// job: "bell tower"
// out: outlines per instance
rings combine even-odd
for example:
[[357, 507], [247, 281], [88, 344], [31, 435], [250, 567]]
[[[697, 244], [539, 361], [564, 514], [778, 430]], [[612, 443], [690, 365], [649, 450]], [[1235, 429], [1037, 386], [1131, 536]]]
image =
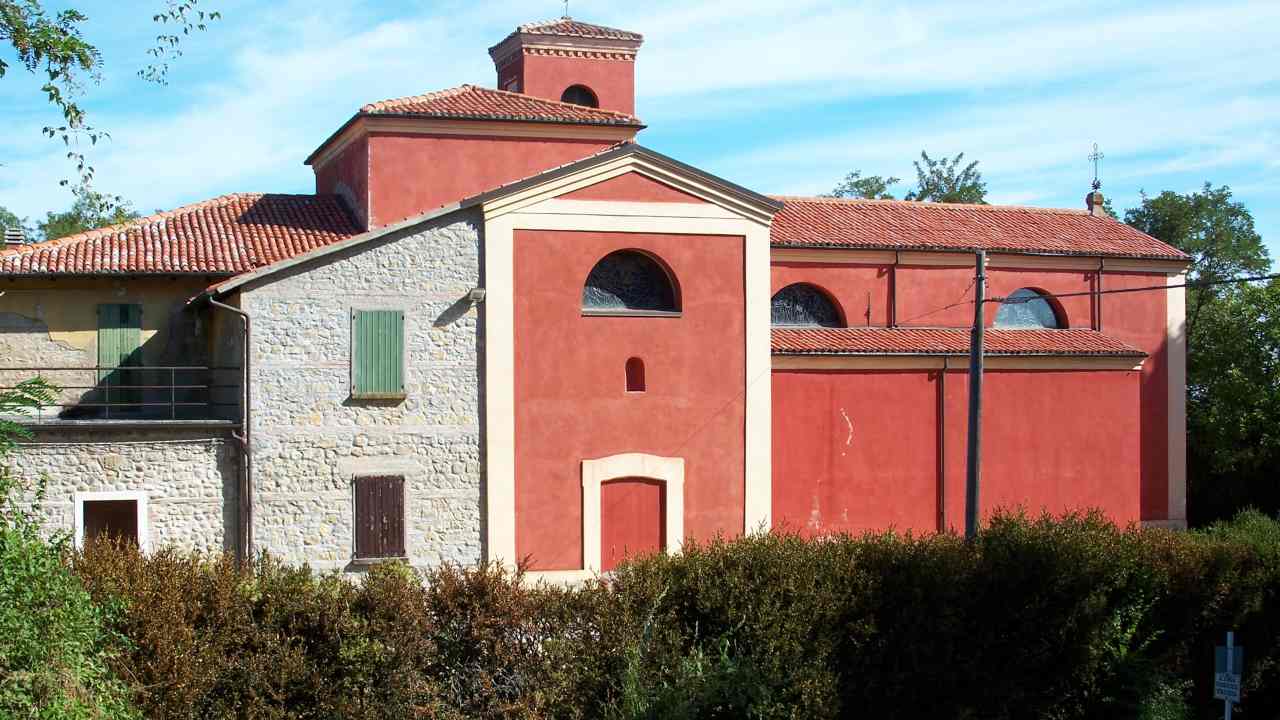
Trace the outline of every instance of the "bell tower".
[[498, 89], [634, 115], [634, 62], [643, 38], [640, 34], [576, 21], [566, 16], [556, 20], [522, 25], [488, 51], [496, 67]]

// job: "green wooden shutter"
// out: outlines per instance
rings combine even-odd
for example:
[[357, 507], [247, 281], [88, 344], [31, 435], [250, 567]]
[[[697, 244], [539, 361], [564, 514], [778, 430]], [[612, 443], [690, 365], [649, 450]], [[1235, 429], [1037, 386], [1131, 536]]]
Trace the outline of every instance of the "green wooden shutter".
[[352, 312], [352, 396], [356, 398], [375, 399], [393, 399], [405, 397], [403, 366], [404, 346], [404, 312], [397, 310], [358, 310]]
[[115, 386], [139, 384], [135, 373], [127, 373], [116, 368], [141, 365], [141, 306], [134, 304], [100, 304], [98, 308], [98, 384], [104, 388], [103, 397], [110, 403], [140, 403], [140, 393], [135, 389], [113, 391], [108, 388]]

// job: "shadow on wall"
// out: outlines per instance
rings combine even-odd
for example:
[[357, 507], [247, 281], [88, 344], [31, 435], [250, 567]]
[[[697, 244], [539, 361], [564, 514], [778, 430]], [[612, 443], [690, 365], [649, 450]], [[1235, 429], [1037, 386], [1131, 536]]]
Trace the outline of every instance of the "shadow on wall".
[[9, 312], [0, 312], [0, 345], [5, 359], [0, 360], [0, 387], [8, 388], [38, 375], [60, 388], [56, 407], [43, 409], [40, 417], [76, 420], [135, 419], [170, 419], [181, 420], [233, 418], [238, 416], [238, 367], [224, 372], [210, 366], [203, 336], [193, 313], [183, 310], [169, 316], [166, 332], [154, 334], [143, 342], [139, 331], [114, 349], [104, 347], [106, 335], [96, 326], [58, 328], [60, 332], [99, 335], [87, 350], [53, 338], [48, 325], [41, 320]]

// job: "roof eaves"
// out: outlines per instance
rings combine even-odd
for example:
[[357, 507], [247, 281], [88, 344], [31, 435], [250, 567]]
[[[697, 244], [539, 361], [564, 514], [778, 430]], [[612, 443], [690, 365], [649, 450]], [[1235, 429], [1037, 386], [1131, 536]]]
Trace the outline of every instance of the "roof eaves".
[[509, 117], [493, 115], [466, 115], [431, 113], [420, 113], [381, 111], [362, 111], [357, 112], [310, 153], [304, 160], [304, 165], [310, 166], [321, 153], [357, 122], [365, 118], [388, 117], [473, 121], [512, 122], [539, 124], [604, 127], [633, 128], [637, 131], [646, 129], [647, 125], [637, 118], [632, 122], [620, 121], [574, 121], [548, 118], [542, 119]]

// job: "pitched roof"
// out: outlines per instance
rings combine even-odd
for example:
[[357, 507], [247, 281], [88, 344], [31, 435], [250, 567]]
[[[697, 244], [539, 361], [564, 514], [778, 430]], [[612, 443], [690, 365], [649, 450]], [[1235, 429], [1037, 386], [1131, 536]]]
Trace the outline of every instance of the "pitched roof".
[[519, 121], [643, 127], [641, 121], [636, 117], [628, 114], [535, 97], [525, 94], [492, 89], [468, 84], [457, 87], [425, 94], [380, 101], [364, 105], [359, 112], [364, 115], [391, 115], [452, 119], [507, 120]]
[[773, 221], [771, 239], [774, 246], [909, 250], [984, 250], [1061, 255], [1109, 256], [1177, 260], [1189, 257], [1175, 248], [1113, 219], [1091, 215], [1086, 210], [809, 197], [778, 197], [786, 204]]
[[[969, 353], [970, 331], [964, 328], [773, 328], [771, 335], [772, 353], [788, 355], [959, 355]], [[1081, 329], [1034, 330], [1030, 329], [988, 329], [984, 338], [984, 352], [989, 355], [1030, 355], [1144, 357], [1145, 353], [1116, 339], [1093, 330]]]
[[336, 196], [237, 193], [223, 196], [122, 224], [48, 241], [0, 251], [0, 274], [16, 275], [151, 274], [235, 275], [357, 235], [359, 228]]
[[557, 19], [524, 24], [517, 27], [515, 33], [552, 35], [577, 37], [595, 39], [606, 39], [639, 41], [643, 40], [643, 36], [637, 33], [578, 21], [566, 16]]

